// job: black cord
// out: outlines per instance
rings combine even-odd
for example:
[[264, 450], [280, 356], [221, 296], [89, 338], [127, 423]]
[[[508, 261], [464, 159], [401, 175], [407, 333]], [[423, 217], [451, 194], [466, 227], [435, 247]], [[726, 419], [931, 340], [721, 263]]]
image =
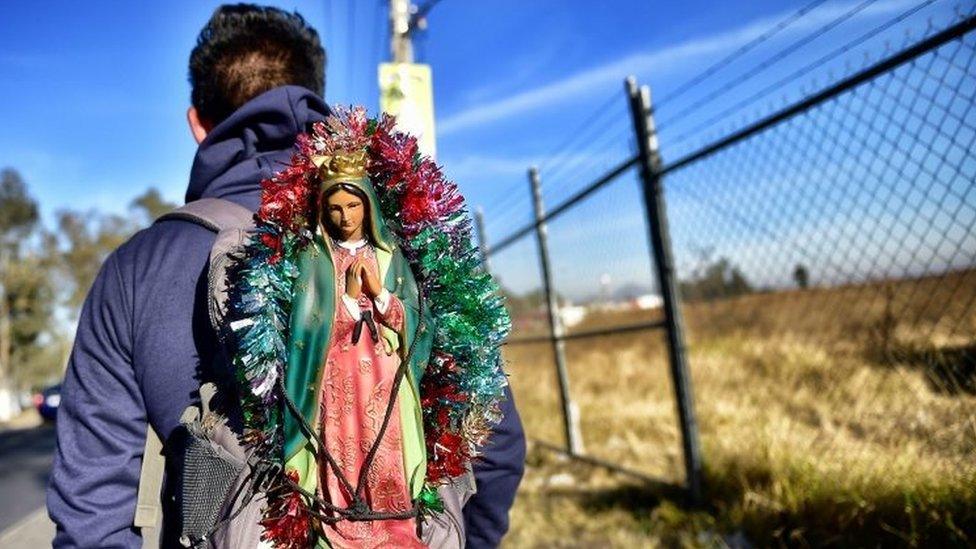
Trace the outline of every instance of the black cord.
[[[366, 476], [387, 428], [398, 393], [398, 389], [412, 358], [418, 338], [415, 336], [408, 348], [406, 355], [400, 364], [396, 374], [382, 425], [365, 460], [355, 490], [351, 485], [329, 452], [327, 447], [320, 437], [318, 432], [310, 425], [285, 390], [281, 377], [279, 377], [278, 384], [288, 409], [298, 420], [303, 429], [318, 446], [317, 454], [324, 456], [345, 489], [352, 495], [351, 506], [343, 510], [325, 501], [316, 494], [308, 492], [286, 477], [286, 482], [312, 500], [313, 506], [320, 505], [328, 510], [337, 512], [350, 520], [374, 520], [386, 518], [408, 518], [416, 515], [415, 511], [405, 516], [401, 514], [379, 513], [374, 512], [365, 501], [361, 499], [361, 493], [364, 487]], [[421, 334], [427, 329], [423, 315], [425, 303], [421, 280], [417, 280], [418, 311], [419, 321], [416, 333]]]

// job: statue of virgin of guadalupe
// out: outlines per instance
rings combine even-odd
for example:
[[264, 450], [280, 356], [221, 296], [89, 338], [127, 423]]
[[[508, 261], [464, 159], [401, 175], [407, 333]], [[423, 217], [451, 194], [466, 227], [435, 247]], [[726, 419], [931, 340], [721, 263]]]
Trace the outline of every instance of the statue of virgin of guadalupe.
[[[376, 193], [364, 170], [349, 169], [331, 159], [333, 166], [323, 166], [317, 203], [318, 217], [313, 244], [302, 251], [298, 262], [299, 274], [293, 294], [285, 388], [306, 421], [304, 425], [292, 414], [285, 414], [285, 470], [297, 473], [299, 484], [335, 509], [324, 518], [314, 521], [320, 547], [427, 547], [419, 538], [413, 504], [423, 488], [427, 460], [418, 385], [430, 356], [431, 341], [428, 312], [421, 317], [416, 280], [382, 218]], [[341, 510], [359, 511], [359, 518], [350, 521]], [[409, 357], [409, 363], [397, 380], [401, 363]], [[378, 520], [363, 520], [364, 512]]]
[[226, 305], [216, 283], [211, 314], [224, 335], [235, 378], [228, 394], [239, 396], [243, 431], [233, 449], [249, 452], [237, 485], [253, 487], [236, 509], [234, 496], [220, 506], [228, 532], [247, 542], [224, 546], [254, 546], [253, 537], [281, 549], [316, 547], [426, 547], [451, 549], [465, 546], [463, 506], [476, 489], [471, 464], [500, 418], [500, 404], [507, 380], [501, 367], [500, 346], [509, 332], [510, 321], [497, 285], [479, 262], [462, 196], [434, 162], [417, 151], [415, 138], [396, 130], [393, 117], [368, 118], [363, 108], [339, 111], [297, 138], [293, 162], [262, 184], [262, 199], [251, 235], [229, 231], [226, 238], [242, 244], [212, 261], [211, 280], [227, 280]]

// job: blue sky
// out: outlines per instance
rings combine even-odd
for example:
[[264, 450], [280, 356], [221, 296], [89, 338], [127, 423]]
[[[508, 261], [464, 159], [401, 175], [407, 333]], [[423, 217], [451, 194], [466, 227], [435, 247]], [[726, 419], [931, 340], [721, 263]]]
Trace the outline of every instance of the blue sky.
[[[490, 239], [497, 240], [529, 219], [529, 195], [524, 173], [530, 164], [543, 166], [546, 201], [555, 204], [630, 152], [631, 141], [622, 81], [632, 73], [661, 99], [719, 59], [776, 25], [809, 1], [706, 2], [697, 0], [649, 2], [519, 1], [472, 2], [445, 0], [429, 16], [430, 29], [417, 41], [417, 57], [433, 67], [439, 161], [460, 186], [470, 204], [485, 206]], [[131, 199], [153, 185], [172, 201], [181, 201], [195, 147], [183, 117], [189, 101], [186, 63], [196, 35], [218, 2], [180, 1], [147, 3], [90, 1], [81, 6], [70, 2], [7, 3], [0, 25], [0, 164], [23, 173], [47, 220], [60, 207], [123, 212]], [[865, 51], [877, 58], [889, 40], [895, 47], [905, 42], [905, 29], [920, 35], [931, 17], [937, 27], [951, 19], [954, 8], [971, 9], [973, 2], [937, 1], [831, 63], [777, 90], [725, 122], [684, 137], [688, 130], [846, 42], [917, 5], [920, 0], [828, 1], [690, 92], [663, 104], [658, 116], [664, 159], [674, 158], [736, 124], [845, 72], [845, 62], [861, 67]], [[274, 3], [301, 12], [324, 37], [329, 56], [326, 96], [331, 103], [362, 103], [372, 110], [377, 108], [376, 65], [388, 56], [385, 3], [378, 0], [332, 1]], [[691, 113], [669, 120], [717, 88], [842, 15], [851, 14], [832, 29], [723, 95], [705, 101]], [[600, 198], [578, 217], [615, 215], [640, 230], [642, 212], [635, 205], [637, 193], [626, 190], [608, 206]], [[554, 156], [553, 151], [578, 134], [571, 152]], [[625, 262], [619, 267], [643, 279], [643, 270]], [[513, 272], [510, 279], [532, 277], [528, 265], [521, 274]], [[635, 249], [646, 250], [645, 240], [632, 239]], [[579, 126], [603, 106], [589, 127]], [[630, 250], [606, 253], [623, 257]]]

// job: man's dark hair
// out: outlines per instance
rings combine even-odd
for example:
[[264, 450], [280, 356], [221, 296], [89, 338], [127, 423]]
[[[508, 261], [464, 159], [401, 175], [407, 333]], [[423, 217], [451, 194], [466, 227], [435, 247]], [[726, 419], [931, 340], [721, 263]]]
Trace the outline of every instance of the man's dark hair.
[[277, 8], [245, 4], [218, 6], [207, 24], [201, 31], [190, 57], [189, 80], [192, 89], [191, 100], [200, 118], [212, 124], [218, 124], [246, 102], [266, 91], [284, 85], [297, 85], [305, 87], [320, 95], [324, 94], [324, 75], [326, 55], [317, 33], [298, 12], [289, 13]]

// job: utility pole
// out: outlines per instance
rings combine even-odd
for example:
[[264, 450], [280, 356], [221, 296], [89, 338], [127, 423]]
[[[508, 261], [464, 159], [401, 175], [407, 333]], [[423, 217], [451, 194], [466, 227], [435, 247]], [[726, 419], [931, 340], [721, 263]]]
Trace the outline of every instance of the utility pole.
[[389, 0], [391, 62], [379, 65], [380, 108], [385, 112], [396, 117], [398, 128], [417, 137], [420, 152], [432, 158], [436, 158], [436, 138], [434, 126], [434, 111], [431, 68], [427, 65], [415, 63], [413, 41], [414, 31], [427, 29], [427, 15], [439, 0], [429, 0], [419, 7], [406, 0]]
[[413, 63], [414, 59], [411, 32], [411, 20], [412, 12], [416, 6], [412, 6], [409, 0], [390, 0], [389, 5], [391, 40], [391, 54], [393, 63]]

